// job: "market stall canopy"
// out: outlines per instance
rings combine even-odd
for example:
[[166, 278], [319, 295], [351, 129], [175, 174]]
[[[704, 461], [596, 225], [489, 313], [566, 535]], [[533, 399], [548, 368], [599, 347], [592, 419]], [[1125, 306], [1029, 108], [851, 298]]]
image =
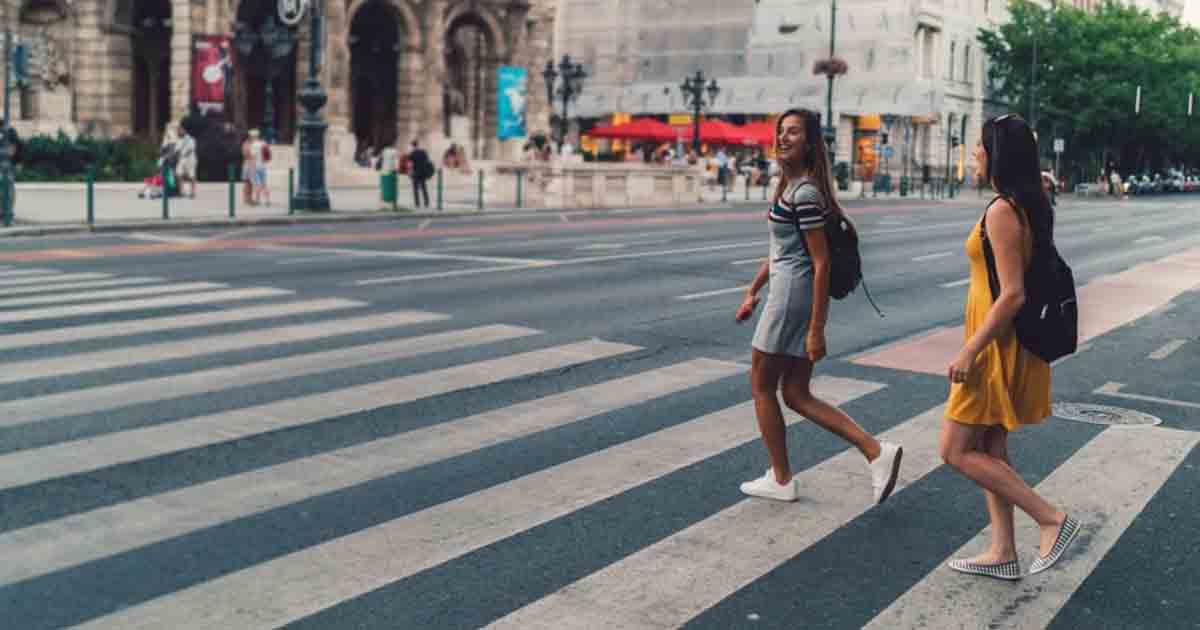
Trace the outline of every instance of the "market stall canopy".
[[673, 127], [652, 118], [638, 118], [625, 123], [598, 127], [584, 133], [584, 135], [594, 138], [629, 140], [645, 140], [663, 142], [674, 141], [677, 137], [676, 131]]

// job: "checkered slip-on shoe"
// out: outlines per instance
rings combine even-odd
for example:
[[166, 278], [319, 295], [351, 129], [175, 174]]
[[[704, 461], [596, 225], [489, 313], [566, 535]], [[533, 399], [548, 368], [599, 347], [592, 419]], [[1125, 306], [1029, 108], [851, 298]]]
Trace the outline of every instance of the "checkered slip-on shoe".
[[964, 559], [957, 559], [949, 562], [947, 566], [953, 570], [962, 573], [982, 576], [1011, 581], [1020, 580], [1022, 576], [1019, 563], [1016, 559], [1008, 562], [993, 564], [980, 564]]
[[1049, 554], [1045, 556], [1039, 556], [1030, 564], [1030, 575], [1036, 574], [1048, 569], [1058, 561], [1078, 534], [1081, 528], [1080, 523], [1075, 519], [1068, 515], [1060, 527], [1056, 540]]

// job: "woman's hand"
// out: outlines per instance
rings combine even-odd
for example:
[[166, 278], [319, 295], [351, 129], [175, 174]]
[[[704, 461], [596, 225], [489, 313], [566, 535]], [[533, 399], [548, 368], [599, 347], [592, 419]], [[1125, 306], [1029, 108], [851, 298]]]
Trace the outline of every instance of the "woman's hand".
[[965, 383], [970, 378], [976, 359], [976, 353], [964, 346], [949, 366], [947, 373], [948, 378], [951, 383]]
[[826, 356], [826, 343], [824, 329], [810, 328], [806, 336], [805, 347], [806, 353], [810, 362], [816, 363]]
[[752, 295], [748, 294], [738, 309], [735, 315], [735, 321], [741, 323], [748, 319], [753, 313], [759, 301], [758, 295]]

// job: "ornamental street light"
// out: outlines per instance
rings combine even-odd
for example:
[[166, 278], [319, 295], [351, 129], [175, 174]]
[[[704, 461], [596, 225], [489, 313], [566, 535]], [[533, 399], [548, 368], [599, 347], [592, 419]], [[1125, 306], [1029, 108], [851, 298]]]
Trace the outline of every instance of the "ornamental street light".
[[[693, 127], [692, 148], [695, 155], [700, 156], [700, 115], [703, 109], [714, 105], [720, 91], [715, 79], [710, 79], [706, 87], [705, 79], [701, 70], [697, 70], [693, 77], [684, 79], [680, 86], [685, 105], [690, 104], [693, 111]], [[707, 92], [707, 101], [704, 97]]]
[[[568, 132], [569, 104], [577, 99], [582, 90], [584, 80], [588, 75], [581, 64], [573, 62], [569, 55], [564, 54], [556, 69], [552, 60], [548, 61], [542, 74], [545, 81], [549, 105], [553, 108], [556, 95], [561, 98], [561, 114], [559, 118], [558, 150], [560, 154]], [[557, 89], [555, 83], [558, 78], [562, 80], [558, 82]]]
[[330, 211], [330, 202], [325, 180], [325, 133], [328, 126], [320, 112], [329, 99], [318, 79], [324, 40], [323, 33], [323, 13], [320, 0], [310, 0], [311, 19], [309, 73], [298, 98], [304, 109], [298, 125], [300, 135], [299, 150], [299, 179], [297, 192], [293, 200], [293, 208], [302, 211]]
[[277, 124], [274, 100], [274, 81], [280, 69], [280, 62], [291, 53], [297, 38], [289, 28], [281, 26], [274, 15], [268, 15], [260, 30], [256, 32], [246, 25], [240, 23], [235, 25], [234, 45], [244, 57], [249, 58], [256, 47], [262, 49], [266, 57], [266, 70], [263, 139], [270, 144], [277, 142]]

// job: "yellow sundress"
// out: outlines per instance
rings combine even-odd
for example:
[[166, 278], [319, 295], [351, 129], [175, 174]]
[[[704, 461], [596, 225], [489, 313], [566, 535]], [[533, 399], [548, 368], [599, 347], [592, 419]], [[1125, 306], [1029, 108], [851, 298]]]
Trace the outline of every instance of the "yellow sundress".
[[[1051, 368], [1047, 363], [1020, 345], [1011, 325], [1008, 330], [984, 348], [977, 356], [975, 367], [965, 383], [951, 383], [946, 414], [951, 420], [967, 425], [1002, 425], [1010, 432], [1023, 425], [1039, 423], [1051, 414]], [[970, 338], [983, 323], [993, 303], [981, 236], [981, 225], [977, 222], [965, 243], [970, 275], [965, 312], [965, 340]]]

